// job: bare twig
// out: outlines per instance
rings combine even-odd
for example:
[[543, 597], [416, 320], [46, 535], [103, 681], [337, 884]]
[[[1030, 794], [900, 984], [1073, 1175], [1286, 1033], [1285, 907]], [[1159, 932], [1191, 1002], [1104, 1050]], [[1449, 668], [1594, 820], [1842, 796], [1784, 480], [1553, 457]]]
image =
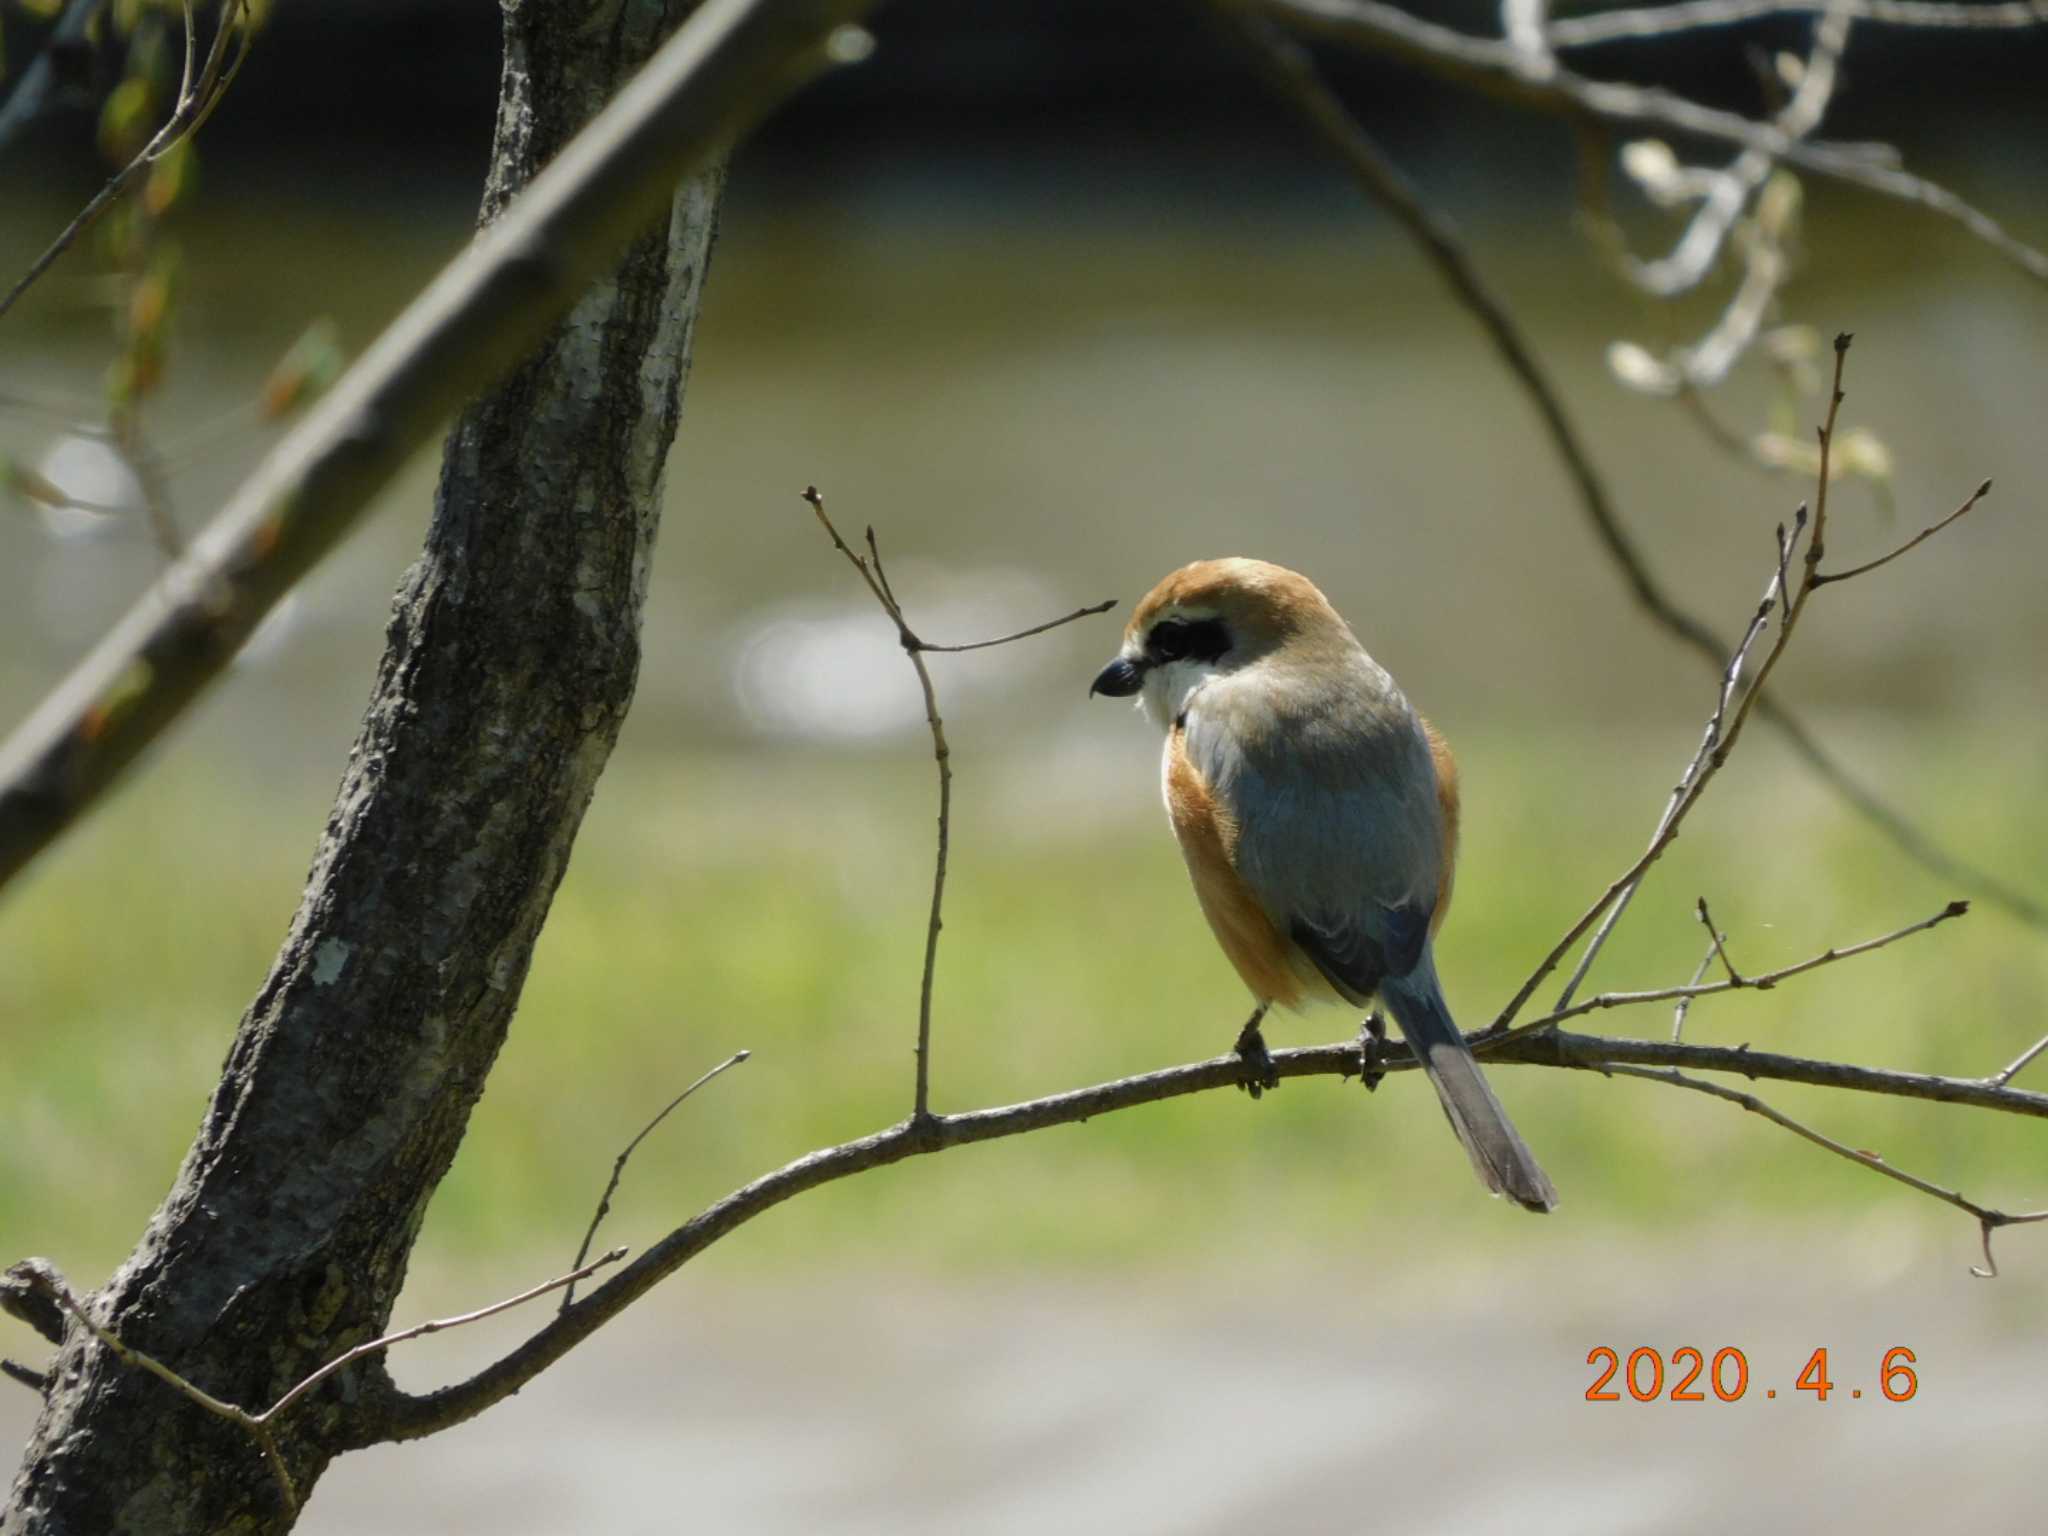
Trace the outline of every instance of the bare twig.
[[512, 1297], [465, 1314], [426, 1322], [353, 1347], [306, 1377], [259, 1414], [213, 1396], [143, 1351], [134, 1348], [99, 1323], [72, 1293], [63, 1278], [48, 1261], [31, 1259], [15, 1264], [7, 1274], [69, 1313], [125, 1365], [149, 1373], [207, 1412], [239, 1426], [253, 1438], [265, 1455], [287, 1509], [295, 1513], [301, 1504], [297, 1490], [283, 1457], [272, 1426], [291, 1406], [326, 1379], [365, 1356], [414, 1339], [486, 1319], [583, 1278], [623, 1258], [628, 1250], [618, 1247], [579, 1268]]
[[[1673, 789], [1646, 850], [1624, 875], [1611, 884], [1564, 937], [1491, 1027], [1499, 1030], [1510, 1021], [1546, 973], [1597, 919], [1599, 923], [1552, 1010], [1565, 1010], [1627, 908], [1647, 871], [1676, 836], [1682, 822], [1725, 759], [1725, 746], [1734, 734], [1727, 721], [1751, 649], [1768, 624], [1779, 597], [1782, 563], [1774, 572], [1746, 630], [1723, 671], [1715, 705], [1698, 748]], [[1790, 615], [1781, 623], [1775, 649], [1783, 646], [1790, 631]], [[1796, 521], [1803, 523], [1805, 510], [1802, 506]]]
[[829, 518], [818, 489], [808, 486], [802, 494], [838, 551], [852, 564], [897, 630], [899, 641], [915, 670], [923, 698], [939, 780], [939, 801], [934, 878], [921, 979], [912, 1124], [929, 1120], [929, 1067], [932, 1000], [937, 949], [943, 924], [943, 897], [949, 859], [952, 780], [951, 753], [937, 705], [935, 688], [922, 654], [929, 651], [961, 652], [983, 649], [1034, 636], [1082, 618], [1110, 610], [1113, 599], [995, 639], [951, 646], [932, 645], [919, 637], [909, 626], [888, 579], [872, 525], [864, 532], [868, 554], [860, 555], [845, 542]]
[[1702, 104], [1661, 89], [1586, 77], [1560, 65], [1538, 80], [1522, 71], [1519, 53], [1505, 41], [1471, 35], [1414, 16], [1382, 0], [1228, 0], [1234, 4], [1248, 4], [1289, 25], [1365, 51], [1392, 56], [1444, 79], [1532, 108], [1597, 117], [1612, 123], [1654, 128], [1755, 149], [1815, 173], [1923, 208], [1957, 223], [2034, 278], [2048, 283], [2048, 254], [2015, 237], [1998, 222], [1950, 190], [1859, 148], [1797, 139], [1775, 125]]
[[[216, 32], [205, 63], [194, 80], [192, 12], [188, 3], [185, 8], [186, 40], [186, 70], [179, 97], [171, 115], [140, 151], [73, 218], [0, 300], [0, 317], [4, 315], [39, 277], [151, 166], [204, 125], [234, 79], [252, 46], [254, 29], [241, 22], [244, 0], [223, 0]], [[228, 52], [231, 38], [239, 39], [231, 58]]]
[[995, 647], [1040, 634], [1082, 618], [1101, 614], [1109, 611], [1117, 606], [1117, 600], [1113, 599], [1081, 608], [1067, 615], [1008, 634], [991, 639], [961, 644], [939, 644], [920, 640], [919, 648], [926, 652], [960, 653]]
[[[625, 1166], [632, 1153], [670, 1114], [697, 1091], [729, 1069], [750, 1059], [750, 1050], [740, 1050], [700, 1076], [672, 1099], [631, 1139], [617, 1156], [607, 1184], [572, 1263], [574, 1269], [584, 1265], [600, 1224], [609, 1211], [611, 1199], [619, 1187]], [[562, 1311], [574, 1301], [575, 1282], [572, 1278], [563, 1288]]]
[[1987, 1080], [1994, 1086], [2003, 1087], [2016, 1075], [2048, 1049], [2048, 1036], [2044, 1036], [2023, 1052], [2002, 1070]]
[[923, 644], [910, 629], [886, 578], [872, 526], [867, 531], [868, 558], [858, 555], [846, 544], [828, 517], [819, 491], [808, 486], [803, 494], [835, 546], [851, 562], [895, 626], [922, 691], [939, 782], [939, 800], [934, 877], [921, 977], [912, 1121], [919, 1124], [929, 1118], [929, 1080], [932, 998], [939, 936], [943, 926], [943, 898], [950, 848], [951, 756], [929, 671], [922, 658]]
[[[1699, 897], [1696, 904], [1697, 916], [1708, 932], [1712, 948], [1711, 953], [1719, 957], [1731, 986], [1740, 987], [1749, 984], [1734, 965], [1725, 948], [1725, 935], [1717, 931], [1705, 898]], [[1966, 905], [1959, 909], [1953, 906], [1926, 923], [1887, 937], [1868, 946], [1873, 948], [1904, 935], [1908, 931], [1918, 931], [1919, 927], [1928, 927], [1948, 916], [1961, 915], [1961, 910], [1966, 910]], [[1840, 958], [1839, 953], [1830, 951], [1834, 958]]]
[[1726, 671], [1716, 707], [1701, 746], [1679, 782], [1645, 853], [1595, 901], [1559, 942], [1481, 1038], [1493, 1038], [1511, 1026], [1514, 1016], [1571, 946], [1598, 921], [1599, 925], [1552, 1012], [1563, 1013], [1652, 862], [1662, 855], [1684, 819], [1733, 750], [1818, 584], [1819, 566], [1825, 552], [1830, 453], [1843, 393], [1841, 384], [1851, 337], [1845, 332], [1835, 339], [1835, 369], [1826, 420], [1817, 432], [1820, 460], [1814, 508], [1795, 596], [1785, 604], [1778, 634], [1722, 730], [1747, 651], [1779, 599], [1792, 545], [1797, 544], [1801, 513], [1790, 540], [1780, 537], [1778, 561], [1765, 596]]
[[1822, 12], [1839, 7], [1855, 20], [1888, 26], [1947, 29], [2020, 29], [2048, 23], [2048, 0], [2009, 0], [2005, 3], [1949, 3], [1945, 0], [1683, 0], [1671, 5], [1613, 10], [1553, 20], [1547, 34], [1554, 47], [1581, 47], [1620, 40], [1662, 38], [1779, 15]]
[[[1730, 980], [1705, 984], [1698, 975], [1687, 985], [1628, 992], [1607, 992], [1571, 1003], [1562, 1003], [1545, 1015], [1497, 1035], [1491, 1030], [1471, 1038], [1475, 1051], [1490, 1052], [1499, 1044], [1549, 1029], [1566, 1020], [1609, 1009], [1673, 1001], [1687, 1003], [1697, 998], [1744, 990], [1769, 991], [1781, 982], [1838, 962], [1867, 954], [1966, 914], [1970, 905], [1964, 901], [1954, 901], [1932, 916], [1869, 940], [1838, 948], [1832, 947], [1807, 959], [1755, 976], [1742, 976], [1730, 970]], [[1719, 953], [1726, 962], [1717, 937], [1707, 959]]]
[[0, 1358], [0, 1373], [39, 1394], [47, 1391], [48, 1379], [45, 1373], [10, 1359]]
[[80, 1323], [105, 1347], [127, 1366], [149, 1373], [201, 1408], [242, 1428], [253, 1438], [262, 1451], [277, 1482], [286, 1509], [295, 1513], [299, 1507], [299, 1496], [265, 1416], [253, 1415], [236, 1405], [214, 1397], [146, 1353], [131, 1347], [93, 1318], [88, 1310], [73, 1296], [60, 1273], [43, 1261], [31, 1260], [15, 1265], [9, 1274], [21, 1274]]
[[[1289, 36], [1231, 0], [1217, 0], [1216, 11], [1237, 37], [1269, 86], [1341, 158], [1366, 194], [1402, 225], [1479, 324], [1534, 408], [1566, 470], [1594, 532], [1640, 607], [1658, 624], [1720, 671], [1731, 649], [1712, 627], [1677, 603], [1652, 573], [1645, 555], [1626, 526], [1554, 382], [1550, 379], [1508, 308], [1479, 272], [1447, 218], [1423, 200], [1417, 188], [1362, 128], [1328, 87], [1305, 50]], [[2037, 928], [2048, 929], [2048, 909], [1995, 877], [1956, 858], [1848, 773], [1790, 710], [1769, 696], [1758, 701], [1760, 717], [1780, 732], [1802, 762], [1912, 859], [1945, 881], [1966, 885]]]
[[[1244, 1066], [1234, 1053], [999, 1108], [903, 1122], [872, 1135], [809, 1154], [736, 1190], [643, 1251], [620, 1271], [503, 1358], [465, 1381], [419, 1396], [396, 1391], [364, 1397], [343, 1430], [344, 1448], [420, 1438], [469, 1420], [515, 1392], [693, 1258], [755, 1217], [808, 1190], [883, 1166], [961, 1146], [1089, 1120], [1097, 1116], [1200, 1092], [1237, 1088]], [[1987, 1108], [2048, 1120], [2048, 1095], [1967, 1078], [1946, 1078], [1730, 1048], [1598, 1037], [1560, 1030], [1508, 1040], [1489, 1060], [1607, 1073], [1627, 1064], [1716, 1072]], [[1272, 1051], [1273, 1070], [1282, 1078], [1356, 1075], [1362, 1062], [1356, 1037], [1326, 1045]], [[1417, 1065], [1404, 1044], [1388, 1041], [1380, 1065], [1403, 1072]]]
[[1749, 1093], [1688, 1076], [1676, 1070], [1610, 1064], [1608, 1073], [1660, 1082], [1717, 1097], [1763, 1117], [1798, 1136], [1837, 1155], [1969, 1213], [1979, 1221], [1987, 1267], [1971, 1267], [1971, 1273], [1980, 1278], [1995, 1278], [1997, 1271], [1990, 1247], [1990, 1232], [2001, 1226], [2048, 1221], [2048, 1210], [2025, 1213], [2009, 1213], [1984, 1207], [1955, 1191], [1898, 1168], [1872, 1152], [1853, 1148], [1813, 1129]]
[[1850, 579], [1874, 571], [1905, 554], [1970, 512], [1991, 491], [1993, 482], [1987, 479], [1957, 508], [1938, 521], [1921, 530], [1907, 541], [1883, 556], [1846, 570], [1813, 573], [1812, 585], [1817, 586]]
[[462, 1314], [421, 1323], [356, 1346], [319, 1368], [285, 1393], [274, 1405], [255, 1418], [262, 1423], [273, 1419], [323, 1381], [363, 1357], [427, 1335], [472, 1324], [517, 1307], [561, 1287], [567, 1287], [624, 1258], [628, 1250], [618, 1246], [568, 1272], [501, 1301]]
[[768, 109], [829, 62], [828, 37], [872, 7], [870, 0], [705, 0], [628, 85], [436, 279], [283, 438], [207, 529], [0, 748], [0, 886], [6, 882], [92, 803], [221, 670], [273, 604], [354, 525], [377, 492], [460, 403], [522, 355], [672, 197], [677, 182], [721, 154]]
[[1718, 945], [1710, 944], [1695, 970], [1685, 992], [1677, 1001], [1674, 1011], [1671, 1040], [1675, 1044], [1681, 1042], [1684, 1023], [1695, 996], [1693, 989], [1700, 985], [1717, 952]]

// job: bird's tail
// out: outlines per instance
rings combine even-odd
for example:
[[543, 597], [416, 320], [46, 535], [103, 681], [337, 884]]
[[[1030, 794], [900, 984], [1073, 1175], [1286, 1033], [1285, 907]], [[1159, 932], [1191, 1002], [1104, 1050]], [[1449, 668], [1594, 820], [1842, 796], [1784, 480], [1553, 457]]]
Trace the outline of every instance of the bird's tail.
[[1546, 1212], [1557, 1204], [1556, 1190], [1506, 1115], [1450, 1015], [1441, 993], [1432, 958], [1426, 950], [1420, 965], [1405, 977], [1384, 979], [1379, 990], [1407, 1042], [1435, 1088], [1450, 1123], [1483, 1183], [1531, 1211]]

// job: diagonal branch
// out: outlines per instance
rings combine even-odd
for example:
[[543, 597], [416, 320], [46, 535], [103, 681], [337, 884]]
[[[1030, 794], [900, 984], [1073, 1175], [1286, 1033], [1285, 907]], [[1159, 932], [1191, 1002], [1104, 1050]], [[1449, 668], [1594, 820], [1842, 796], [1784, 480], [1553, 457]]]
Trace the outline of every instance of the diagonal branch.
[[[1242, 1083], [1243, 1063], [1235, 1053], [1002, 1107], [911, 1121], [804, 1156], [735, 1190], [648, 1248], [605, 1283], [497, 1362], [463, 1382], [418, 1396], [387, 1387], [360, 1399], [344, 1432], [347, 1448], [426, 1437], [475, 1417], [524, 1386], [690, 1260], [753, 1219], [807, 1190], [918, 1156], [1027, 1133], [1201, 1092], [1235, 1088]], [[1554, 1031], [1511, 1039], [1490, 1055], [1489, 1060], [1607, 1073], [1635, 1065], [1707, 1071], [1986, 1108], [2048, 1120], [2048, 1096], [1972, 1078], [1947, 1078], [1731, 1048], [1616, 1039]], [[1272, 1051], [1273, 1070], [1282, 1078], [1357, 1075], [1363, 1062], [1356, 1038], [1328, 1045]], [[1417, 1064], [1405, 1045], [1390, 1040], [1382, 1048], [1380, 1067], [1404, 1072]]]
[[[610, 1176], [572, 1263], [572, 1269], [580, 1270], [585, 1263], [599, 1227], [610, 1210], [611, 1197], [617, 1192], [625, 1167], [633, 1152], [670, 1114], [702, 1088], [728, 1070], [750, 1059], [751, 1051], [742, 1049], [698, 1077], [673, 1098], [628, 1142], [616, 1158]], [[572, 1278], [563, 1288], [562, 1310], [573, 1304], [576, 1283]]]
[[354, 526], [378, 491], [461, 403], [520, 356], [669, 200], [678, 179], [701, 168], [828, 60], [827, 39], [874, 0], [707, 0], [618, 96], [411, 305], [280, 443], [177, 562], [0, 748], [0, 887], [84, 811], [217, 675], [273, 604]]
[[1536, 79], [1519, 66], [1520, 54], [1506, 41], [1472, 35], [1422, 19], [1380, 0], [1226, 0], [1251, 6], [1286, 24], [1366, 52], [1388, 55], [1450, 82], [1475, 89], [1524, 107], [1689, 135], [1759, 151], [1823, 176], [1923, 208], [1958, 224], [2038, 281], [2048, 282], [2048, 254], [2015, 237], [1997, 221], [1949, 189], [1855, 148], [1802, 140], [1774, 125], [1704, 105], [1662, 89], [1589, 78], [1561, 66]]
[[1991, 1233], [2001, 1226], [2048, 1221], [2048, 1210], [2025, 1213], [2010, 1213], [1982, 1206], [1957, 1192], [1896, 1167], [1875, 1153], [1851, 1147], [1816, 1130], [1749, 1093], [1687, 1076], [1676, 1070], [1609, 1065], [1609, 1073], [1665, 1083], [1732, 1102], [1841, 1157], [1969, 1213], [1978, 1220], [1987, 1267], [1971, 1267], [1971, 1273], [1980, 1278], [1996, 1278], [1997, 1268], [1991, 1254]]
[[[1597, 538], [1647, 616], [1720, 671], [1731, 649], [1710, 624], [1679, 605], [1651, 571], [1645, 554], [1626, 526], [1561, 395], [1505, 303], [1481, 275], [1447, 217], [1423, 199], [1419, 190], [1358, 123], [1326, 83], [1305, 49], [1284, 32], [1230, 0], [1216, 0], [1215, 12], [1241, 43], [1266, 84], [1337, 154], [1368, 197], [1398, 220], [1480, 326], [1533, 407], [1562, 462]], [[1790, 709], [1767, 695], [1757, 705], [1761, 717], [1779, 732], [1807, 767], [1915, 862], [1947, 882], [1967, 886], [2037, 928], [2048, 929], [2048, 909], [2007, 883], [1957, 858], [1849, 773]]]

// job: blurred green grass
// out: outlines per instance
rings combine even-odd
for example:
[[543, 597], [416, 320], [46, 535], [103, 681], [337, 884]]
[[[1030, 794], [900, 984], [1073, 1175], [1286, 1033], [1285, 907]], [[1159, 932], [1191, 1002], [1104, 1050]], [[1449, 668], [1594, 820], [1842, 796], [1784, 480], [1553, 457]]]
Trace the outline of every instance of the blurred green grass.
[[[755, 1054], [664, 1125], [632, 1162], [606, 1236], [638, 1246], [734, 1185], [805, 1151], [881, 1127], [906, 1111], [930, 858], [932, 768], [912, 752], [681, 757], [628, 750], [605, 780], [541, 944], [518, 1020], [426, 1230], [428, 1256], [569, 1254], [618, 1148], [674, 1091], [736, 1048]], [[1866, 1213], [1930, 1204], [1722, 1105], [1648, 1084], [1527, 1068], [1499, 1068], [1500, 1089], [1566, 1197], [1540, 1238], [1479, 1193], [1429, 1097], [1403, 1077], [1373, 1096], [1333, 1081], [1292, 1082], [1260, 1104], [1214, 1093], [884, 1170], [797, 1200], [724, 1244], [717, 1262], [748, 1269], [877, 1256], [949, 1267], [1238, 1258], [1303, 1246], [1362, 1255], [1427, 1239], [1468, 1246], [1579, 1241], [1598, 1228], [1662, 1237], [1705, 1224], [1787, 1217], [1832, 1231]], [[0, 989], [11, 1036], [0, 1105], [0, 1247], [50, 1254], [90, 1283], [125, 1253], [176, 1169], [232, 1032], [284, 931], [319, 823], [319, 794], [257, 796], [179, 752], [87, 824], [0, 907]], [[1206, 935], [1148, 783], [1115, 798], [1103, 817], [1062, 819], [996, 747], [962, 740], [955, 850], [935, 1007], [934, 1100], [942, 1110], [1000, 1103], [1220, 1052], [1242, 1019], [1243, 994]], [[1741, 965], [1754, 971], [1893, 928], [1937, 909], [1953, 892], [1909, 868], [1760, 736], [1739, 756], [1622, 926], [1594, 980], [1610, 989], [1683, 981], [1703, 949], [1692, 900], [1707, 894]], [[1471, 807], [1457, 902], [1440, 947], [1453, 1007], [1477, 1028], [1584, 903], [1635, 854], [1691, 744], [1689, 733], [1556, 732], [1461, 741]], [[2039, 1032], [2048, 950], [2017, 924], [1985, 909], [1964, 921], [1780, 988], [1696, 1005], [1687, 1037], [1952, 1074], [1995, 1070]], [[1842, 721], [1834, 737], [1958, 846], [1989, 850], [2005, 870], [2039, 869], [2048, 841], [2036, 785], [2041, 741], [1924, 738], [1895, 758]], [[1850, 1142], [1994, 1204], [2038, 1199], [2038, 1127], [2007, 1116], [1763, 1084], [1764, 1096]], [[1329, 1009], [1270, 1029], [1276, 1044], [1340, 1038], [1354, 1021]], [[1671, 1013], [1664, 1007], [1598, 1017], [1611, 1032], [1665, 1037]]]

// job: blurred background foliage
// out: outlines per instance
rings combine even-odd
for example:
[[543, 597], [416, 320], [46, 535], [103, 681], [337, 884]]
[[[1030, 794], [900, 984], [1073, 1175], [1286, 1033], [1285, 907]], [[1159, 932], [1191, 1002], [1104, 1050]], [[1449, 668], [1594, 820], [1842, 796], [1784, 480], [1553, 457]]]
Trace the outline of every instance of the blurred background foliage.
[[[424, 1237], [423, 1264], [569, 1252], [618, 1145], [684, 1082], [740, 1046], [755, 1052], [642, 1148], [607, 1234], [638, 1244], [746, 1177], [906, 1111], [935, 792], [914, 682], [878, 612], [821, 539], [797, 492], [817, 483], [843, 526], [876, 525], [913, 623], [932, 640], [971, 640], [1146, 586], [1186, 559], [1252, 553], [1308, 571], [1460, 750], [1470, 819], [1442, 960], [1453, 1005], [1475, 1027], [1645, 839], [1710, 705], [1711, 677], [1632, 609], [1523, 398], [1412, 248], [1297, 131], [1192, 8], [1017, 3], [958, 9], [907, 0], [882, 14], [874, 60], [823, 83], [738, 156], [674, 461], [638, 701], [542, 940], [519, 1019]], [[147, 356], [150, 425], [174, 518], [191, 532], [265, 450], [285, 385], [362, 346], [467, 235], [487, 148], [497, 58], [490, 6], [365, 3], [280, 7], [200, 146], [204, 187], [105, 227], [0, 323], [0, 454], [118, 512], [137, 495], [95, 435]], [[130, 784], [0, 904], [0, 1250], [50, 1253], [89, 1285], [128, 1250], [190, 1140], [232, 1030], [282, 937], [366, 693], [393, 585], [421, 535], [436, 467], [429, 457], [256, 640], [243, 664]], [[1515, 1223], [1484, 1199], [1417, 1085], [1291, 1084], [1261, 1104], [1211, 1095], [882, 1172], [798, 1200], [717, 1252], [739, 1270], [877, 1257], [946, 1267], [1247, 1261], [1293, 1250], [1372, 1254], [1430, 1231], [1471, 1259], [1777, 1219], [1848, 1236], [1871, 1220], [1921, 1233], [1945, 1263], [1971, 1244], [1959, 1219], [1722, 1106], [1646, 1084], [1504, 1068], [1499, 1086], [1566, 1198], [1552, 1223]], [[1845, 561], [1885, 550], [1995, 476], [1994, 498], [1908, 562], [1819, 598], [1780, 686], [1861, 776], [1957, 852], [2044, 897], [2042, 394], [2048, 295], [1952, 227], [1863, 194], [1806, 184], [1776, 321], [1858, 334], [1843, 421], [1881, 451], [1839, 495], [1834, 547]], [[939, 1108], [1002, 1102], [1222, 1051], [1245, 1004], [1202, 926], [1158, 806], [1152, 729], [1084, 691], [1121, 623], [1105, 616], [999, 652], [933, 659], [960, 775], [933, 1069]], [[1624, 391], [1606, 362], [1618, 339], [1663, 347], [1711, 324], [1727, 281], [1670, 311], [1619, 283], [1576, 217], [1571, 132], [1369, 64], [1335, 71], [1360, 113], [1454, 216], [1553, 369], [1655, 570], [1731, 634], [1761, 589], [1774, 527], [1811, 488], [1722, 449], [1679, 404]], [[1654, 877], [1594, 977], [1612, 988], [1682, 982], [1699, 960], [1702, 894], [1750, 971], [1905, 924], [1961, 892], [1914, 867], [1759, 731]], [[1688, 1036], [1937, 1072], [1991, 1072], [2042, 1032], [2043, 935], [1984, 905], [1968, 921], [1779, 990], [1695, 1007]], [[2039, 41], [1869, 33], [1847, 55], [1830, 137], [1883, 137], [2039, 242], [2045, 235]], [[162, 564], [147, 518], [54, 510], [28, 495], [0, 517], [0, 717], [18, 719]], [[1771, 1101], [1993, 1205], [2038, 1205], [2044, 1161], [2030, 1121], [1773, 1087]], [[110, 44], [0, 158], [0, 277], [18, 273], [106, 176], [94, 129], [124, 60]], [[1726, 36], [1586, 56], [1753, 112], [1762, 104], [1742, 46]], [[1759, 354], [1711, 402], [1736, 435], [1808, 433], [1820, 407]], [[1354, 1021], [1328, 1012], [1271, 1029], [1275, 1044], [1340, 1037]], [[1640, 248], [1669, 242], [1673, 218], [1621, 199]], [[1668, 1033], [1662, 1008], [1597, 1021], [1621, 1033]], [[38, 35], [7, 13], [8, 69], [18, 75]], [[1742, 36], [1791, 47], [1806, 28], [1783, 20]]]

